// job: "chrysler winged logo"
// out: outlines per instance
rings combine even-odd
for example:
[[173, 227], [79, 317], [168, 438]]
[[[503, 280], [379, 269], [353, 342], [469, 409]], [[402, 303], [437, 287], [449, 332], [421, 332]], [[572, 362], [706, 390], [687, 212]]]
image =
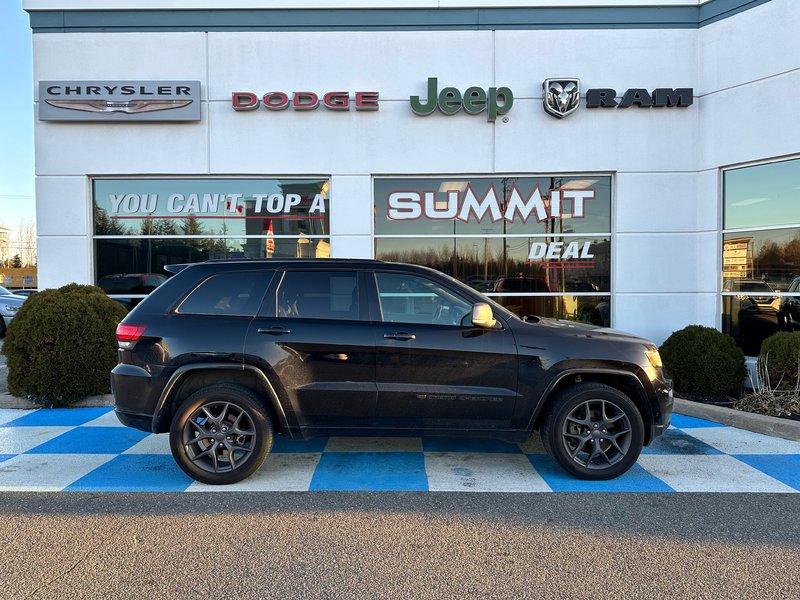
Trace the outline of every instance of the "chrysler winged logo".
[[575, 111], [580, 106], [580, 80], [575, 78], [549, 78], [544, 80], [543, 86], [544, 94], [543, 102], [545, 111], [549, 114], [560, 119], [565, 117]]
[[188, 122], [201, 120], [201, 81], [189, 80], [54, 80], [39, 82], [38, 107], [40, 121], [89, 122], [134, 122], [138, 121], [161, 122]]
[[180, 108], [187, 106], [193, 102], [192, 100], [71, 100], [61, 100], [47, 99], [46, 103], [52, 106], [66, 109], [90, 112], [103, 113], [117, 112], [130, 114], [159, 111]]

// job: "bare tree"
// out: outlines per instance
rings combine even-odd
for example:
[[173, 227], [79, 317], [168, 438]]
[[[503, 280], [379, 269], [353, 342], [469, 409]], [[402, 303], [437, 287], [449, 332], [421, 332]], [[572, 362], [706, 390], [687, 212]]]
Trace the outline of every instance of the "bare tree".
[[24, 266], [37, 266], [37, 241], [35, 223], [31, 219], [21, 221], [17, 233], [17, 247]]

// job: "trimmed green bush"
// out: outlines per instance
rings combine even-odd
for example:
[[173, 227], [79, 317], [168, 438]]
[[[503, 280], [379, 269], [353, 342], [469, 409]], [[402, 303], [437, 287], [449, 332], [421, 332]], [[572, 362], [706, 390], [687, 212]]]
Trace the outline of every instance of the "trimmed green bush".
[[117, 363], [116, 327], [126, 314], [124, 307], [107, 297], [101, 289], [93, 286], [70, 284], [56, 290], [46, 290], [32, 296], [23, 304], [8, 329], [2, 351], [7, 358], [9, 391], [14, 395], [25, 396], [38, 403], [51, 406], [64, 406], [85, 397], [110, 392], [110, 371]]
[[713, 328], [696, 325], [692, 325], [673, 333], [659, 349], [666, 372], [673, 380], [675, 388], [678, 393], [720, 397], [728, 395], [738, 395], [747, 373], [743, 351], [735, 344], [732, 337]]
[[773, 389], [780, 390], [796, 389], [798, 382], [798, 363], [800, 359], [800, 332], [779, 332], [767, 338], [762, 342], [759, 359], [766, 367], [770, 385]]

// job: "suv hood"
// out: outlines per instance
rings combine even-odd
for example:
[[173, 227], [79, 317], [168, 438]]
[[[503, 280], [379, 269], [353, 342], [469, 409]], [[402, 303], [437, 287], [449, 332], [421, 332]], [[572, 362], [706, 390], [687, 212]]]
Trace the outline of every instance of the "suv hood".
[[537, 321], [514, 323], [513, 330], [521, 330], [527, 333], [544, 333], [542, 329], [554, 335], [621, 340], [655, 346], [650, 340], [630, 333], [596, 325], [566, 320], [538, 317]]

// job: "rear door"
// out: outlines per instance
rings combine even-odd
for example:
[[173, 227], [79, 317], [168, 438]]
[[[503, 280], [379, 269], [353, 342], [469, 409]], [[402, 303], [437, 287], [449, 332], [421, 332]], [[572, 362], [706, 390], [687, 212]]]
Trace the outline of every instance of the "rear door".
[[499, 322], [495, 329], [475, 327], [471, 322], [472, 302], [437, 279], [410, 273], [377, 271], [375, 277], [378, 303], [376, 380], [378, 389], [378, 418], [383, 427], [499, 429], [509, 428], [512, 422], [517, 390], [517, 352], [513, 334]]
[[377, 396], [375, 384], [375, 351], [363, 283], [364, 274], [354, 269], [288, 269], [276, 277], [259, 314], [250, 325], [245, 348], [246, 359], [255, 363], [267, 372], [272, 372], [290, 406], [284, 408], [298, 425], [305, 428], [346, 428], [367, 426], [374, 419]]

